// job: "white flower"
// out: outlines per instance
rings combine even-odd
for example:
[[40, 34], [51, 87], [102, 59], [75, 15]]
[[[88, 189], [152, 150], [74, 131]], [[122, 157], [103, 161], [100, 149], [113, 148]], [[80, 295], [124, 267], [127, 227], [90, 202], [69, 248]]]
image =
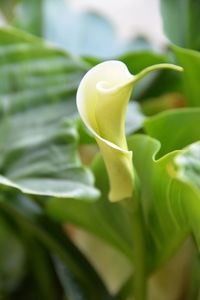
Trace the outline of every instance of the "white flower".
[[93, 134], [98, 144], [106, 165], [110, 182], [110, 192], [109, 197], [110, 201], [117, 201], [122, 199], [131, 197], [134, 189], [134, 174], [132, 160], [132, 151], [128, 151], [125, 133], [125, 118], [127, 105], [135, 82], [151, 71], [162, 68], [170, 68], [178, 70], [182, 69], [174, 65], [162, 64], [147, 68], [134, 77], [128, 70], [125, 64], [119, 61], [108, 61], [99, 64], [91, 69], [83, 78], [79, 86], [77, 93], [77, 105], [79, 113], [84, 123]]

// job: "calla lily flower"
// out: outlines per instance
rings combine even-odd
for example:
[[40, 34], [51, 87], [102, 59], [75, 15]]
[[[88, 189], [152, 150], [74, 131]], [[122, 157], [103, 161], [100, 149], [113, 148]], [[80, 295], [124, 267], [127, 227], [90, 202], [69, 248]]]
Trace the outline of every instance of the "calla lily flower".
[[110, 184], [109, 200], [114, 202], [125, 198], [129, 198], [132, 196], [134, 188], [134, 171], [132, 161], [132, 151], [128, 150], [125, 133], [125, 118], [127, 105], [134, 85], [138, 80], [151, 71], [163, 68], [170, 68], [180, 71], [183, 69], [175, 65], [165, 64], [156, 65], [147, 68], [135, 76], [131, 74], [125, 64], [119, 61], [107, 61], [97, 65], [87, 72], [80, 84], [77, 93], [77, 105], [80, 116], [87, 127], [94, 136], [99, 146], [101, 152], [103, 156], [108, 173]]

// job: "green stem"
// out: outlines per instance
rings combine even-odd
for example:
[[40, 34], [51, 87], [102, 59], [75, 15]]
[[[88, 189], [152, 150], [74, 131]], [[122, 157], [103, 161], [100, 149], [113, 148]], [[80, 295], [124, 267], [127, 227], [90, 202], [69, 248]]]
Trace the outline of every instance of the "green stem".
[[184, 71], [183, 70], [183, 68], [179, 66], [173, 64], [165, 63], [161, 63], [163, 64], [158, 64], [147, 67], [140, 72], [136, 75], [131, 77], [130, 80], [110, 90], [111, 93], [115, 92], [115, 93], [125, 86], [132, 85], [136, 83], [145, 77], [145, 76], [154, 71], [160, 71], [158, 70], [168, 69], [180, 72]]
[[133, 269], [134, 273], [132, 289], [133, 300], [146, 300], [147, 289], [146, 266], [146, 254], [145, 247], [146, 249], [145, 235], [145, 231], [143, 221], [143, 217], [142, 213], [141, 204], [136, 194], [134, 197], [126, 200], [126, 203], [128, 207], [128, 212], [129, 212], [132, 229], [133, 235]]
[[148, 74], [152, 72], [152, 71], [156, 71], [166, 69], [174, 70], [175, 71], [182, 72], [183, 70], [183, 68], [179, 66], [173, 64], [163, 63], [162, 64], [158, 64], [150, 66], [144, 69], [134, 77], [133, 81], [134, 83], [140, 80]]

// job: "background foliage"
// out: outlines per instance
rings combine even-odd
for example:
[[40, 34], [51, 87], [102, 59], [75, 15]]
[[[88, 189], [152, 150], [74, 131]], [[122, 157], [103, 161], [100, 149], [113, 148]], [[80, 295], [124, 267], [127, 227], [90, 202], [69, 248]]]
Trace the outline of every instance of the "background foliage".
[[[153, 64], [169, 62], [180, 64], [184, 69], [184, 73], [180, 74], [169, 71], [162, 71], [150, 75], [136, 86], [127, 113], [126, 128], [130, 148], [134, 154], [133, 162], [141, 184], [141, 194], [148, 247], [148, 271], [150, 276], [164, 267], [166, 263], [177, 251], [186, 239], [190, 236], [190, 248], [187, 255], [191, 257], [189, 265], [190, 272], [185, 289], [181, 286], [178, 299], [195, 300], [200, 299], [199, 282], [200, 278], [198, 249], [200, 248], [200, 133], [199, 129], [200, 115], [200, 91], [198, 79], [200, 72], [200, 36], [198, 30], [200, 4], [196, 0], [178, 1], [160, 1], [165, 31], [172, 45], [161, 53], [154, 50], [148, 42], [139, 40], [131, 43], [122, 43], [110, 24], [100, 16], [89, 14], [79, 14], [64, 6], [64, 2], [47, 0], [27, 1], [2, 0], [0, 6], [9, 26], [0, 29], [0, 182], [1, 186], [0, 201], [0, 299], [26, 299], [115, 300], [125, 299], [129, 289], [129, 278], [115, 293], [111, 293], [103, 274], [99, 275], [95, 267], [75, 244], [75, 226], [95, 236], [125, 257], [128, 265], [132, 259], [132, 237], [130, 221], [125, 209], [121, 203], [113, 205], [107, 199], [109, 184], [103, 161], [97, 151], [94, 140], [85, 129], [78, 116], [75, 103], [76, 90], [81, 79], [88, 69], [104, 59], [118, 59], [126, 63], [130, 71], [134, 74]], [[172, 299], [173, 290], [169, 292], [168, 299]]]

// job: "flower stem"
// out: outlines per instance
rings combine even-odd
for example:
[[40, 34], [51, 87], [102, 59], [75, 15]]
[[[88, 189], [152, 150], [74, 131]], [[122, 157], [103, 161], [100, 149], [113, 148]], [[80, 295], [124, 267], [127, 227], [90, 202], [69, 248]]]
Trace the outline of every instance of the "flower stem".
[[137, 195], [133, 197], [126, 200], [128, 210], [130, 217], [131, 224], [133, 236], [133, 270], [134, 272], [132, 288], [132, 295], [134, 300], [146, 300], [147, 294], [147, 289], [146, 266], [146, 249], [145, 232], [142, 213], [141, 204], [137, 196]]
[[134, 77], [133, 81], [136, 82], [140, 80], [148, 74], [152, 72], [152, 71], [156, 71], [166, 69], [174, 70], [175, 71], [182, 72], [183, 70], [183, 68], [179, 66], [173, 64], [165, 63], [161, 63], [163, 64], [158, 64], [150, 66], [144, 69]]

